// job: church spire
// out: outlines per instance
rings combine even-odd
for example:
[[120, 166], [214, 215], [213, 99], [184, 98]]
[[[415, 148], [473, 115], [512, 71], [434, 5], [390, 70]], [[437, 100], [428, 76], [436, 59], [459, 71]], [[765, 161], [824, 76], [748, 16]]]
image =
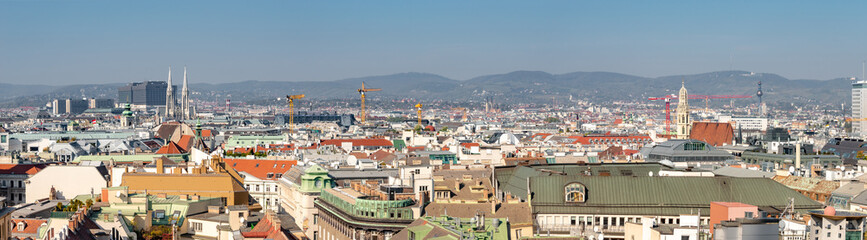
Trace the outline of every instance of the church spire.
[[166, 104], [165, 109], [166, 107], [165, 116], [167, 118], [174, 118], [175, 116], [175, 108], [174, 89], [172, 83], [171, 65], [170, 67], [169, 65], [169, 70], [167, 82], [166, 100]]
[[682, 86], [679, 92], [678, 101], [678, 105], [676, 111], [677, 117], [676, 121], [677, 133], [677, 139], [685, 139], [689, 138], [692, 123], [690, 119], [689, 105], [688, 104], [689, 97], [687, 89], [685, 87], [685, 79], [682, 79]]
[[181, 94], [181, 110], [180, 115], [181, 113], [183, 119], [186, 120], [192, 119], [191, 118], [192, 113], [190, 107], [189, 93], [187, 77], [187, 70], [185, 65], [184, 68], [184, 74], [182, 87]]

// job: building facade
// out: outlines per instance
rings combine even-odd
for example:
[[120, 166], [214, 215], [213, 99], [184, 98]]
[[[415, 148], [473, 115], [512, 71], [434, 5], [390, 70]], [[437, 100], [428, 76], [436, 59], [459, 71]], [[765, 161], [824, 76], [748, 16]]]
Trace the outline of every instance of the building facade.
[[320, 197], [314, 202], [319, 213], [316, 221], [318, 225], [316, 239], [352, 240], [356, 239], [385, 240], [391, 239], [394, 234], [405, 228], [420, 215], [420, 210], [411, 208], [415, 205], [414, 199], [384, 199], [363, 194], [350, 188], [339, 188], [326, 189], [322, 191]]
[[135, 106], [156, 107], [165, 105], [166, 101], [166, 92], [169, 85], [165, 82], [161, 81], [148, 81], [144, 82], [134, 82], [122, 87], [118, 88], [118, 103], [129, 103]]
[[318, 218], [319, 212], [314, 203], [318, 198], [322, 190], [331, 188], [337, 186], [328, 174], [328, 170], [316, 165], [309, 166], [295, 166], [283, 175], [278, 182], [280, 190], [280, 208], [294, 218], [296, 224], [304, 231], [306, 236], [318, 236], [319, 223]]
[[[852, 101], [852, 118], [859, 120], [867, 118], [867, 101], [865, 101], [867, 97], [867, 81], [863, 80], [857, 81], [852, 83], [852, 95], [851, 93]], [[852, 132], [853, 136], [859, 136], [863, 135], [865, 130], [867, 130], [867, 121], [852, 121]]]

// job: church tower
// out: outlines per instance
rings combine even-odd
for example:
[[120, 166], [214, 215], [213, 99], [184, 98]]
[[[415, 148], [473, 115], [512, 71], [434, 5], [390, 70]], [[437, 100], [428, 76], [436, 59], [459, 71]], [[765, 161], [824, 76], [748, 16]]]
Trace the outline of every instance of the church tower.
[[169, 73], [167, 83], [166, 102], [166, 106], [165, 117], [171, 119], [175, 118], [175, 111], [176, 105], [175, 107], [174, 91], [172, 83], [171, 67], [169, 67]]
[[677, 139], [688, 139], [690, 134], [691, 126], [690, 114], [689, 109], [688, 101], [689, 97], [684, 81], [682, 81], [682, 87], [679, 92], [678, 101], [678, 105], [676, 110], [677, 120], [676, 118], [677, 135]]
[[181, 110], [182, 119], [184, 120], [188, 120], [192, 119], [193, 114], [190, 106], [189, 93], [187, 78], [187, 74], [186, 65], [184, 68], [184, 74], [182, 87], [181, 94]]

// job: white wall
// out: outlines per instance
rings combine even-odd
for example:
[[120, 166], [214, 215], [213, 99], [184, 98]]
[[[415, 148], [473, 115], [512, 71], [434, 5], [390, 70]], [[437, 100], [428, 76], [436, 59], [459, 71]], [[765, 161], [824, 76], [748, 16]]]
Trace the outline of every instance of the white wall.
[[36, 200], [49, 197], [50, 189], [55, 188], [59, 199], [71, 199], [78, 195], [85, 194], [100, 194], [102, 188], [106, 188], [108, 182], [94, 166], [49, 166], [28, 179], [26, 183], [26, 202], [35, 202]]

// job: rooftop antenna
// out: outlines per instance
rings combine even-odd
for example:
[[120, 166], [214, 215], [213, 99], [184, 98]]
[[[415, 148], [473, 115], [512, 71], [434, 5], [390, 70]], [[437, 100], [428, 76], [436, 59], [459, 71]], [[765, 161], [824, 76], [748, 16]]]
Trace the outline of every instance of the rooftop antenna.
[[732, 71], [733, 69], [733, 53], [730, 53], [730, 69], [728, 70]]

